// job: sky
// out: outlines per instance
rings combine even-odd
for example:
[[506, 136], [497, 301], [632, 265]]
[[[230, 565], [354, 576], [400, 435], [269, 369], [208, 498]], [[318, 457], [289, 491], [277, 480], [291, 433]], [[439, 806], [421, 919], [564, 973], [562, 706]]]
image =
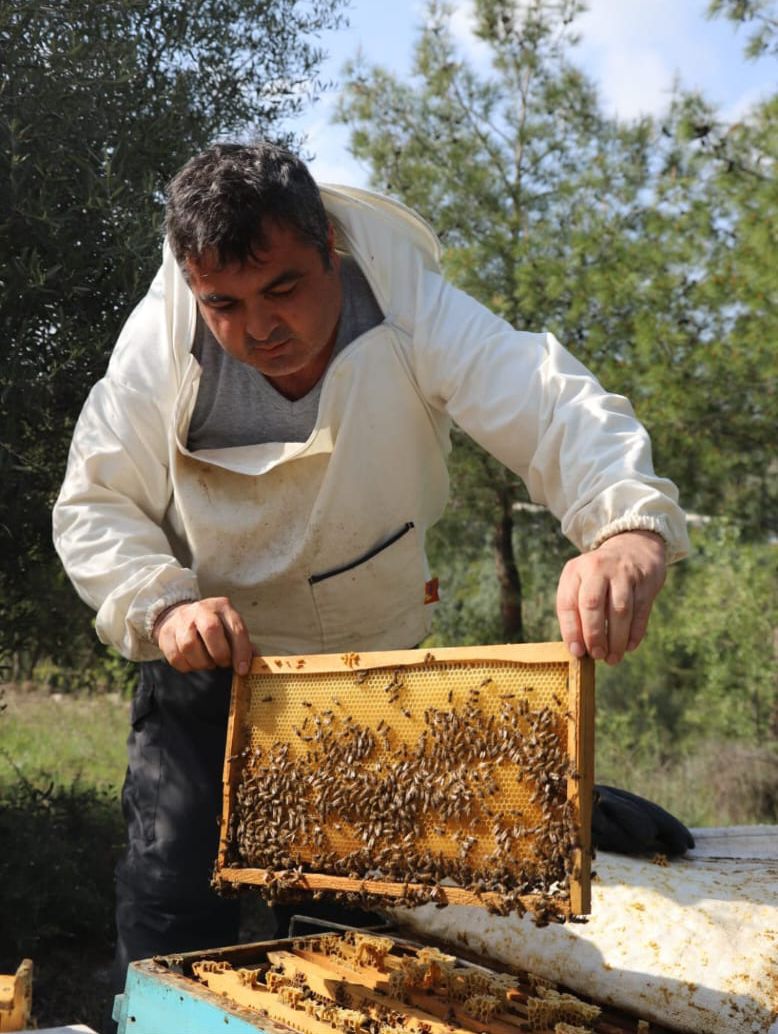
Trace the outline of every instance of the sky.
[[[658, 114], [666, 107], [674, 82], [699, 91], [718, 106], [725, 121], [736, 121], [754, 102], [776, 90], [778, 65], [770, 57], [751, 62], [743, 56], [748, 27], [737, 27], [725, 19], [707, 20], [704, 15], [708, 0], [589, 0], [589, 10], [576, 23], [582, 38], [574, 53], [576, 61], [599, 86], [604, 111], [627, 120], [644, 113]], [[302, 116], [289, 122], [289, 127], [306, 136], [306, 154], [315, 156], [310, 165], [318, 181], [368, 187], [368, 169], [349, 156], [349, 128], [331, 124], [344, 63], [361, 51], [368, 64], [379, 63], [401, 77], [409, 76], [414, 42], [423, 19], [424, 0], [350, 0], [348, 28], [326, 33], [320, 42], [329, 55], [321, 70], [321, 78], [335, 82], [335, 87], [308, 108]], [[484, 46], [470, 32], [472, 0], [455, 0], [454, 28], [463, 53], [476, 63], [483, 60]]]

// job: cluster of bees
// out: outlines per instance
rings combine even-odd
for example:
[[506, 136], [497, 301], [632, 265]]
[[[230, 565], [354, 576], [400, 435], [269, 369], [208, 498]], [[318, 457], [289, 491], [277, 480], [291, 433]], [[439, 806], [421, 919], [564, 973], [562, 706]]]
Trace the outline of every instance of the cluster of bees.
[[[487, 678], [454, 700], [450, 691], [446, 707], [429, 707], [415, 719], [416, 741], [400, 736], [383, 716], [375, 725], [360, 724], [347, 713], [336, 696], [321, 710], [306, 700], [291, 741], [275, 740], [264, 748], [250, 746], [240, 755], [241, 773], [231, 817], [229, 864], [269, 871], [268, 881], [258, 888], [270, 901], [288, 897], [304, 871], [361, 881], [359, 892], [338, 893], [346, 905], [369, 908], [390, 903], [371, 889], [371, 881], [389, 881], [403, 888], [390, 902], [399, 907], [433, 902], [441, 907], [447, 903], [446, 888], [454, 884], [484, 898], [484, 905], [501, 914], [526, 910], [521, 898], [532, 894], [534, 917], [539, 924], [563, 916], [557, 899], [566, 897], [578, 838], [574, 811], [567, 798], [568, 779], [577, 777], [566, 754], [567, 730], [566, 713], [546, 707], [531, 708], [525, 695], [502, 692]], [[395, 671], [387, 686], [388, 704], [397, 704], [403, 678]]]

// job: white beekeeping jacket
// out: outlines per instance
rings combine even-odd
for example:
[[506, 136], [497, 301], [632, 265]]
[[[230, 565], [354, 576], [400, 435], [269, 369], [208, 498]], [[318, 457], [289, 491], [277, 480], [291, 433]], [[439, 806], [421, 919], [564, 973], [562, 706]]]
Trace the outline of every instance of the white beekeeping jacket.
[[413, 647], [429, 632], [432, 607], [425, 600], [424, 532], [441, 516], [449, 490], [446, 462], [451, 419], [525, 481], [533, 500], [549, 507], [560, 520], [563, 532], [583, 551], [621, 531], [646, 528], [664, 536], [671, 561], [684, 555], [689, 544], [674, 485], [653, 472], [649, 440], [625, 398], [610, 393], [550, 335], [519, 332], [441, 278], [436, 237], [418, 216], [393, 201], [362, 191], [323, 186], [323, 201], [345, 247], [362, 267], [386, 319], [335, 356], [324, 377], [316, 425], [308, 440], [189, 452], [185, 443], [202, 372], [191, 351], [197, 304], [167, 246], [161, 269], [120, 335], [106, 375], [92, 390], [75, 430], [66, 476], [54, 513], [55, 545], [81, 597], [97, 610], [97, 635], [134, 660], [162, 656], [147, 634], [152, 620], [165, 606], [180, 600], [227, 595], [242, 615], [258, 651], [276, 654]]

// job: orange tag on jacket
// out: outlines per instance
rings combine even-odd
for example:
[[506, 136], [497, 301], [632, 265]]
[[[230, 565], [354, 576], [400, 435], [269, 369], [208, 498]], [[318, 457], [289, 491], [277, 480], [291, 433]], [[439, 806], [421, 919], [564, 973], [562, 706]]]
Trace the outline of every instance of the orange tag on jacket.
[[439, 602], [439, 578], [435, 577], [425, 583], [424, 605]]

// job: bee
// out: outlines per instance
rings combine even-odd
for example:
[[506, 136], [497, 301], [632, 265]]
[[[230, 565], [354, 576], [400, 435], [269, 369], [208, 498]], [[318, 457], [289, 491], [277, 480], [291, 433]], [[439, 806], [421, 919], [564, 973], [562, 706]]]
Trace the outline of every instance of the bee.
[[273, 697], [273, 696], [269, 694], [261, 698], [261, 702], [263, 703], [267, 703], [272, 702], [274, 698]]

